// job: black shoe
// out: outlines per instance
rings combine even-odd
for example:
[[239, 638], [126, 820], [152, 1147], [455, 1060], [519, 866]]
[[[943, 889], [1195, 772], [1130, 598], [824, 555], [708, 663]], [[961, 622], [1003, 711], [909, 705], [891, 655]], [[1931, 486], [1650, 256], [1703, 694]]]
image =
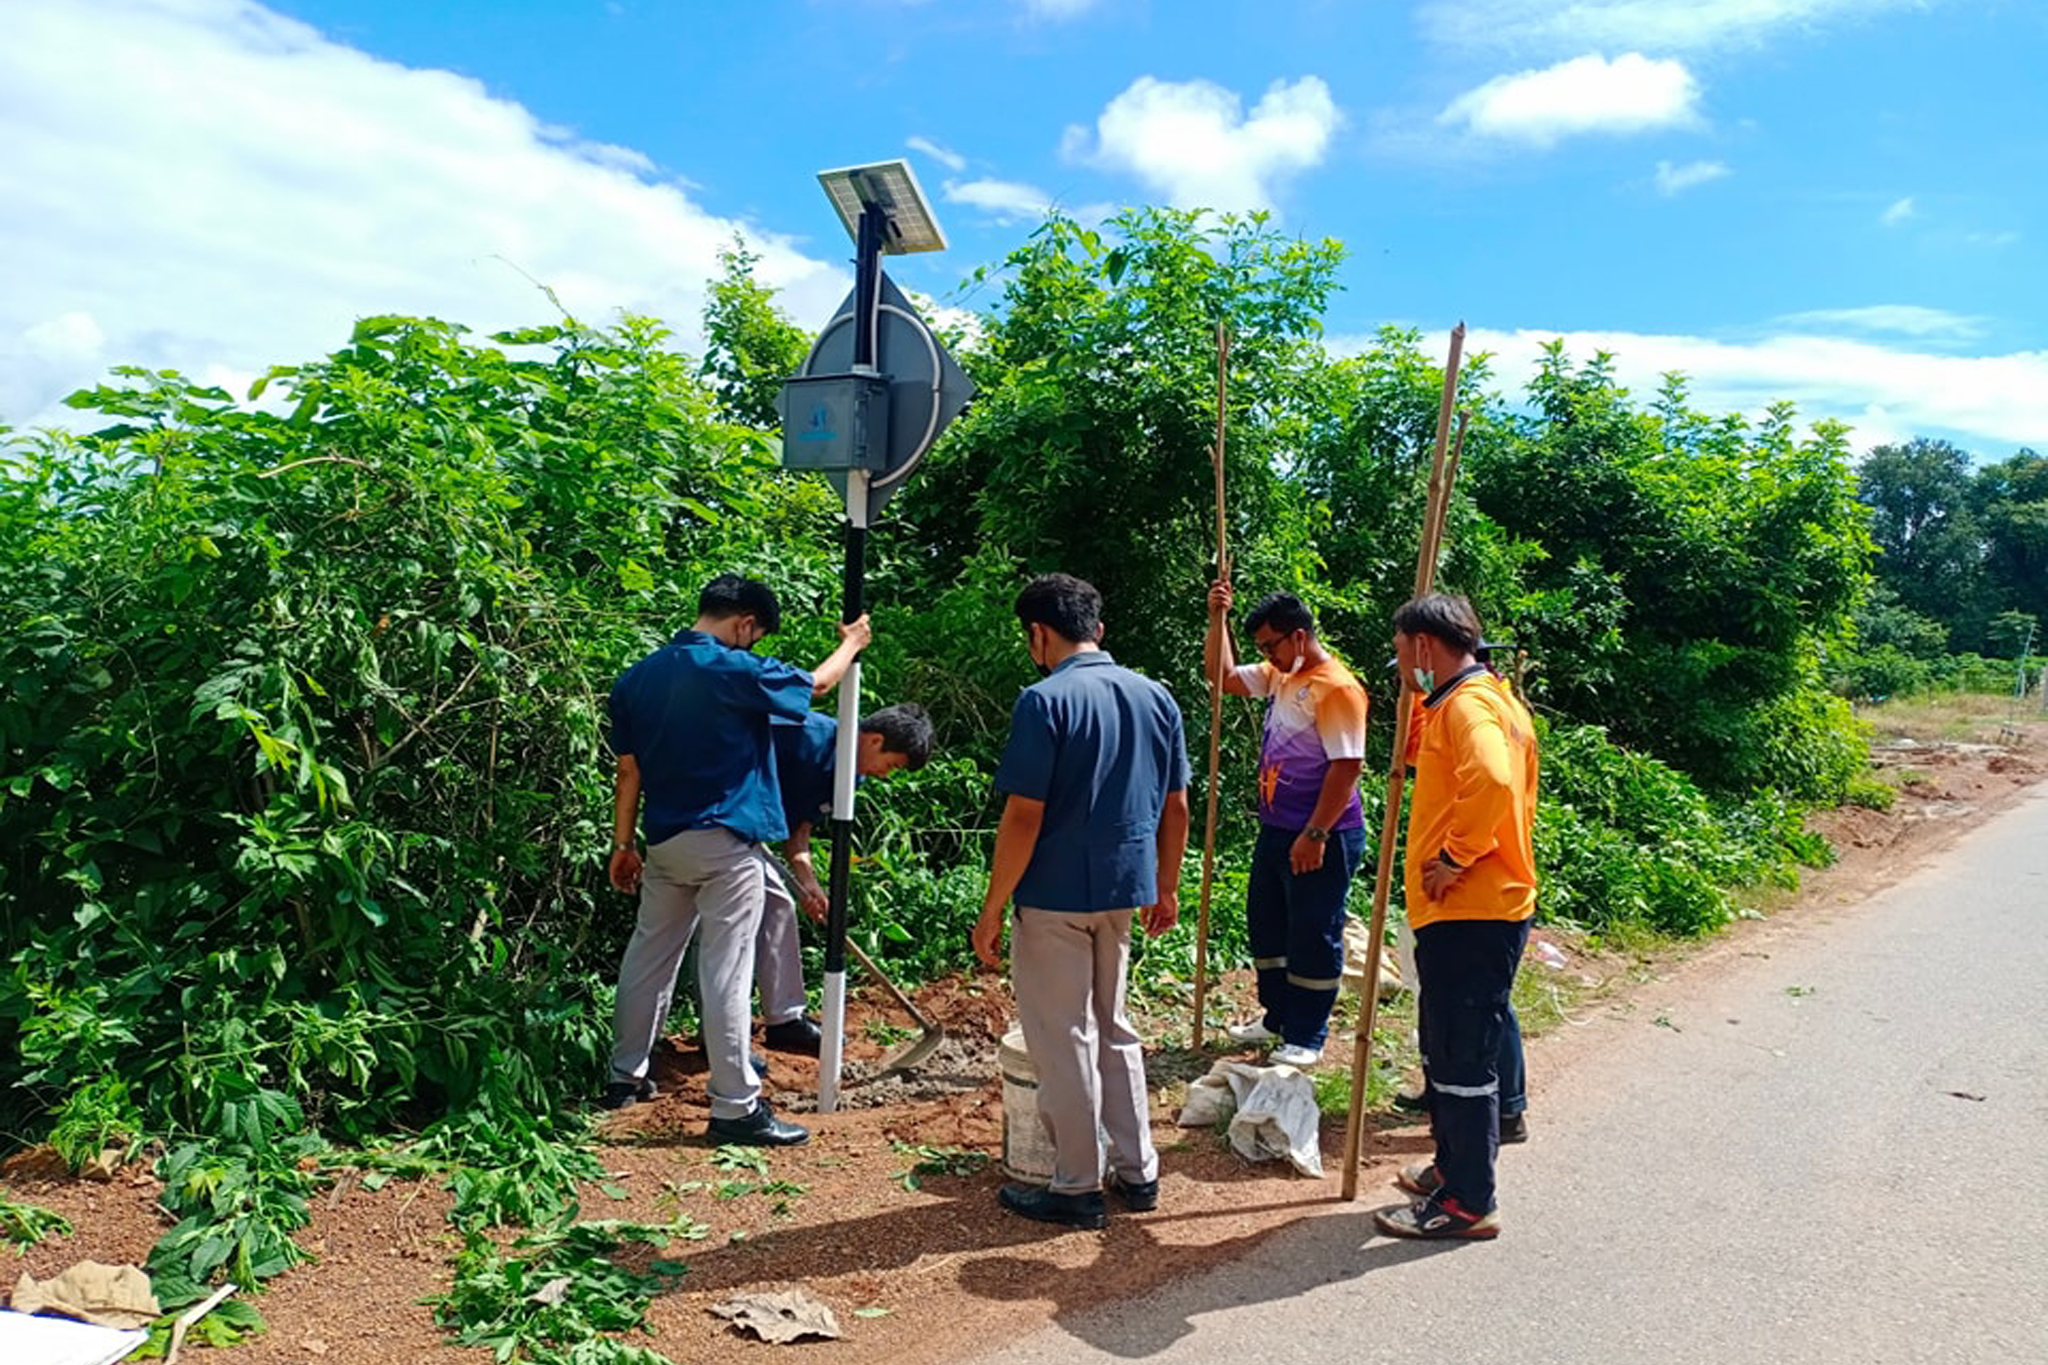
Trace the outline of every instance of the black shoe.
[[654, 1083], [648, 1077], [632, 1081], [615, 1081], [608, 1084], [599, 1099], [600, 1106], [608, 1110], [619, 1110], [631, 1107], [634, 1103], [652, 1100], [659, 1092]]
[[766, 1099], [760, 1099], [746, 1116], [735, 1119], [710, 1118], [706, 1135], [716, 1143], [758, 1146], [789, 1146], [800, 1145], [808, 1141], [810, 1134], [806, 1128], [775, 1118], [772, 1107]]
[[1526, 1113], [1502, 1117], [1499, 1124], [1499, 1135], [1498, 1140], [1501, 1145], [1510, 1145], [1528, 1142], [1529, 1137]]
[[763, 1040], [767, 1047], [776, 1051], [816, 1057], [820, 1054], [822, 1036], [818, 1022], [800, 1014], [797, 1018], [767, 1026], [763, 1031]]
[[1150, 1212], [1157, 1208], [1159, 1197], [1159, 1183], [1157, 1179], [1141, 1182], [1127, 1181], [1112, 1171], [1104, 1182], [1106, 1190], [1117, 1197], [1127, 1210], [1134, 1213]]
[[999, 1190], [999, 1201], [1006, 1209], [1036, 1221], [1083, 1229], [1103, 1229], [1107, 1221], [1104, 1199], [1100, 1191], [1067, 1194], [1031, 1185], [1007, 1184]]
[[1404, 1091], [1397, 1091], [1391, 1106], [1398, 1111], [1409, 1113], [1427, 1113], [1431, 1109], [1427, 1088], [1422, 1091], [1412, 1095]]

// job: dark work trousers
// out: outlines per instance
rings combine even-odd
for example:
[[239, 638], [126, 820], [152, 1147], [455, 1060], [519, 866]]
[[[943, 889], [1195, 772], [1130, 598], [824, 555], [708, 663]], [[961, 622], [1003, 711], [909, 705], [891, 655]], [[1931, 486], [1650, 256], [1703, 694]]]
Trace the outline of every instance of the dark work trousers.
[[1530, 928], [1527, 921], [1451, 920], [1429, 923], [1416, 930], [1416, 960], [1419, 979], [1419, 1031], [1427, 1073], [1436, 1150], [1435, 1163], [1443, 1181], [1442, 1192], [1468, 1211], [1481, 1215], [1495, 1208], [1495, 1177], [1501, 1095], [1500, 1058], [1512, 984]]
[[[1516, 1012], [1511, 1003], [1506, 1011], [1498, 1062], [1499, 1090], [1499, 1117], [1504, 1120], [1523, 1114], [1527, 1108], [1526, 1067], [1522, 1037]], [[1425, 1061], [1423, 1081], [1426, 1089], [1429, 1079]]]
[[1264, 1011], [1264, 1024], [1288, 1043], [1319, 1051], [1326, 1040], [1328, 1019], [1340, 986], [1344, 960], [1342, 936], [1346, 896], [1365, 845], [1363, 828], [1334, 831], [1327, 840], [1322, 867], [1298, 876], [1291, 867], [1290, 850], [1300, 831], [1262, 824], [1255, 844], [1247, 889], [1248, 938], [1256, 970], [1258, 1000]]

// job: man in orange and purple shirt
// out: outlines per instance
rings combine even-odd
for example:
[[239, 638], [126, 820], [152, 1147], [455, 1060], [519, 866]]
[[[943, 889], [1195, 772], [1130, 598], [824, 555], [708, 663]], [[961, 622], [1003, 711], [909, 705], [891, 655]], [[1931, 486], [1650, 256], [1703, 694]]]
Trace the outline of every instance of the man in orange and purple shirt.
[[1310, 609], [1291, 593], [1273, 593], [1254, 606], [1245, 623], [1265, 661], [1237, 667], [1228, 631], [1217, 629], [1233, 603], [1230, 585], [1220, 580], [1210, 588], [1211, 625], [1204, 646], [1205, 667], [1213, 677], [1221, 660], [1224, 692], [1267, 700], [1258, 786], [1260, 823], [1247, 889], [1247, 920], [1261, 1016], [1226, 1027], [1233, 1041], [1273, 1045], [1270, 1061], [1304, 1068], [1319, 1061], [1342, 977], [1345, 900], [1366, 841], [1357, 783], [1365, 754], [1367, 699], [1360, 682], [1319, 642]]

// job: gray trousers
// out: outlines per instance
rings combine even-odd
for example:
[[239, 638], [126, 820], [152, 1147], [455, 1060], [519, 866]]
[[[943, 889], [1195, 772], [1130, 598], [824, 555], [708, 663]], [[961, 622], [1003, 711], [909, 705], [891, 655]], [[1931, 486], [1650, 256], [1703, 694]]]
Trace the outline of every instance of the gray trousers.
[[805, 1011], [807, 999], [803, 978], [797, 908], [780, 870], [771, 858], [763, 914], [757, 937], [755, 974], [762, 1022], [771, 1026], [799, 1019]]
[[1012, 976], [1020, 1023], [1037, 1077], [1039, 1118], [1055, 1146], [1052, 1192], [1075, 1193], [1099, 1190], [1105, 1175], [1098, 1131], [1107, 1133], [1109, 1165], [1127, 1184], [1156, 1180], [1159, 1162], [1151, 1138], [1142, 1046], [1126, 1015], [1126, 980], [1132, 910], [1080, 913], [1018, 908], [1012, 934]]
[[[771, 1026], [801, 1018], [808, 1003], [802, 972], [800, 935], [796, 917], [796, 904], [777, 863], [771, 857], [768, 861], [768, 879], [765, 889], [763, 911], [755, 949], [755, 978], [763, 1023]], [[667, 1009], [657, 1027], [656, 1038], [665, 1034]], [[686, 932], [683, 943], [686, 951], [692, 935]]]
[[782, 888], [766, 852], [724, 829], [686, 830], [646, 850], [637, 922], [621, 964], [615, 1018], [616, 1045], [610, 1062], [613, 1081], [633, 1081], [646, 1076], [652, 1048], [666, 1019], [680, 962], [700, 923], [704, 932], [697, 959], [703, 1035], [710, 1073], [707, 1089], [713, 1118], [740, 1118], [751, 1112], [760, 1096], [760, 1081], [750, 1062], [751, 1016], [749, 998], [756, 946], [769, 887]]

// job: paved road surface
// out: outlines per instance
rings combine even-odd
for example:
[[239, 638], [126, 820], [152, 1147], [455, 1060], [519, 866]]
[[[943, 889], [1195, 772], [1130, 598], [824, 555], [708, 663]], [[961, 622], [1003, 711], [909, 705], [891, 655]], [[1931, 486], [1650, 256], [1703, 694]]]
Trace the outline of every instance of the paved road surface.
[[2037, 794], [1967, 836], [1927, 868], [1877, 897], [1756, 945], [1764, 952], [1650, 989], [1635, 1012], [1575, 1046], [1569, 1067], [1544, 1081], [1542, 1051], [1534, 1053], [1533, 1142], [1502, 1154], [1503, 1237], [1491, 1244], [1419, 1245], [1374, 1234], [1368, 1212], [1395, 1199], [1391, 1188], [1270, 1240], [1253, 1257], [1134, 1302], [1071, 1315], [990, 1359], [1003, 1365], [1129, 1359], [1169, 1362], [1503, 1362], [1513, 1365], [1710, 1362], [2048, 1362], [2048, 795]]

